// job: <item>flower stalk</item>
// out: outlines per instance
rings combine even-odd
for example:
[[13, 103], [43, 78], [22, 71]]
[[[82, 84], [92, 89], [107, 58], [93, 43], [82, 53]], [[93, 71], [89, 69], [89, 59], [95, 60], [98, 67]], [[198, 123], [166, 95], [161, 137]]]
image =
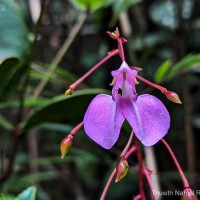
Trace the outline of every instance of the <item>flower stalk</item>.
[[83, 126], [83, 122], [80, 123], [72, 129], [72, 131], [62, 140], [60, 146], [61, 156], [62, 160], [69, 151], [73, 143], [73, 139], [78, 130]]
[[141, 198], [142, 200], [146, 200], [146, 198], [144, 190], [143, 174], [144, 170], [142, 156], [140, 145], [139, 140], [135, 137], [136, 153], [138, 159], [139, 175], [139, 187]]
[[84, 75], [79, 79], [68, 87], [70, 88], [66, 90], [65, 95], [71, 95], [76, 88], [78, 86], [90, 75], [96, 70], [104, 63], [112, 57], [118, 54], [119, 52], [119, 50], [117, 49], [114, 50], [108, 53], [109, 54], [100, 61], [92, 68]]
[[178, 171], [182, 180], [184, 188], [189, 188], [190, 186], [187, 180], [187, 178], [186, 178], [180, 165], [176, 158], [176, 157], [168, 143], [163, 139], [161, 139], [162, 142], [170, 154], [174, 162], [174, 164], [175, 164]]
[[144, 175], [145, 175], [150, 188], [150, 189], [152, 193], [153, 199], [156, 200], [157, 200], [157, 199], [154, 192], [153, 193], [154, 189], [150, 176], [150, 171], [145, 168], [143, 170]]
[[176, 93], [172, 91], [168, 91], [166, 88], [151, 82], [142, 77], [138, 75], [136, 77], [140, 80], [149, 85], [161, 91], [169, 100], [175, 102], [173, 103], [182, 104], [182, 102], [181, 102], [179, 97], [177, 93], [176, 95]]
[[[133, 130], [131, 133], [128, 141], [127, 144], [124, 149], [120, 155], [120, 159], [123, 155], [124, 159], [128, 159], [134, 152], [135, 154], [136, 148], [135, 146], [130, 147], [131, 142], [133, 137]], [[101, 195], [100, 200], [105, 200], [106, 195], [114, 177], [116, 174], [116, 167], [115, 167], [112, 172], [107, 182]], [[129, 151], [128, 149], [129, 147]]]

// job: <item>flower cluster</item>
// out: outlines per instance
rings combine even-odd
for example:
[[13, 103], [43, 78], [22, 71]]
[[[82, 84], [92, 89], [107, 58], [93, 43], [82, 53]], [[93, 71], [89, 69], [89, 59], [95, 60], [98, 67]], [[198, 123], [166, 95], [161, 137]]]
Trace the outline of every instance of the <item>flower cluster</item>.
[[[67, 95], [72, 94], [76, 87], [82, 82], [105, 62], [112, 57], [116, 55], [120, 56], [122, 62], [118, 70], [112, 71], [113, 80], [110, 85], [113, 86], [112, 91], [112, 95], [100, 94], [93, 99], [87, 109], [82, 122], [77, 125], [62, 141], [60, 146], [62, 158], [67, 154], [73, 142], [73, 138], [79, 129], [84, 126], [85, 133], [95, 142], [106, 149], [110, 149], [115, 144], [119, 137], [122, 125], [126, 119], [132, 128], [132, 130], [129, 139], [124, 149], [120, 155], [119, 160], [108, 181], [101, 196], [101, 200], [104, 200], [109, 187], [114, 176], [116, 175], [115, 183], [123, 178], [127, 174], [129, 167], [127, 160], [135, 151], [138, 159], [140, 190], [140, 194], [135, 197], [135, 199], [145, 199], [143, 176], [145, 176], [152, 191], [153, 191], [153, 187], [150, 176], [154, 170], [147, 169], [143, 163], [139, 142], [146, 146], [152, 146], [161, 140], [164, 145], [170, 154], [175, 164], [183, 182], [184, 190], [190, 191], [191, 190], [188, 182], [173, 152], [167, 142], [163, 138], [168, 132], [170, 125], [170, 116], [164, 104], [159, 99], [152, 95], [148, 94], [138, 95], [136, 89], [139, 80], [159, 90], [170, 100], [181, 105], [181, 102], [178, 96], [175, 92], [169, 91], [165, 88], [149, 81], [137, 74], [142, 69], [137, 67], [130, 67], [125, 60], [123, 45], [127, 40], [121, 37], [118, 29], [113, 32], [107, 32], [112, 39], [116, 40], [118, 44], [118, 48], [112, 51], [83, 76], [80, 79], [73, 83], [65, 93]], [[183, 199], [189, 199], [191, 195], [183, 195]], [[134, 134], [135, 136], [135, 145], [131, 146]], [[152, 198], [156, 199], [154, 193]]]

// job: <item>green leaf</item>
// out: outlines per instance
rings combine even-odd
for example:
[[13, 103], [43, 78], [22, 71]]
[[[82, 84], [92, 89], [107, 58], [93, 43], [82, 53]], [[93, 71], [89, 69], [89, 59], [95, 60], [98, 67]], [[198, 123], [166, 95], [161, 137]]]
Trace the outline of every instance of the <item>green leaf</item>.
[[[25, 99], [24, 104], [25, 107], [36, 106], [41, 107], [43, 104], [48, 102], [48, 99], [42, 98], [41, 97], [37, 99], [31, 98], [29, 98]], [[20, 102], [17, 100], [11, 100], [13, 101], [9, 101], [0, 103], [0, 109], [12, 108], [16, 108], [20, 106]]]
[[41, 108], [33, 112], [21, 126], [25, 131], [44, 122], [48, 122], [69, 123], [79, 122], [83, 120], [84, 114], [90, 102], [94, 96], [95, 96], [100, 93], [107, 93], [107, 91], [100, 89], [85, 89], [87, 90], [82, 90], [75, 92], [74, 93], [74, 94], [70, 96], [66, 96], [62, 95], [52, 99], [45, 105]]
[[0, 23], [0, 86], [1, 84], [0, 91], [0, 96], [2, 96], [2, 94], [5, 90], [5, 89], [10, 82], [16, 72], [20, 67], [20, 65], [25, 58], [26, 58], [30, 44], [28, 40], [28, 33], [27, 29], [23, 20], [22, 14], [18, 6], [14, 0], [1, 0], [0, 3], [0, 14], [1, 18]]
[[13, 128], [13, 126], [9, 120], [4, 117], [4, 116], [0, 114], [0, 126], [1, 126], [6, 129], [8, 130], [12, 130]]
[[102, 7], [104, 7], [105, 3], [106, 5], [106, 0], [94, 0], [96, 1], [92, 0], [70, 0], [70, 1], [74, 7], [83, 11], [86, 11], [88, 9], [93, 12]]
[[36, 188], [34, 187], [29, 187], [23, 191], [17, 196], [19, 200], [35, 200], [36, 194]]
[[[54, 74], [51, 77], [49, 81], [49, 82], [57, 85], [66, 86], [66, 82], [69, 82], [69, 85], [72, 82], [74, 82], [79, 78], [74, 75], [74, 74], [70, 72], [65, 69], [60, 68], [62, 67], [57, 67], [55, 70]], [[49, 64], [43, 64], [39, 65], [35, 63], [32, 63], [31, 67], [30, 76], [33, 80], [37, 79], [41, 80], [42, 79], [46, 76], [47, 76], [47, 72], [48, 70]]]
[[28, 33], [25, 24], [23, 20], [22, 15], [18, 6], [14, 0], [1, 0], [0, 3], [0, 14], [1, 18], [0, 23], [0, 60], [3, 60], [10, 57], [23, 58], [26, 54], [27, 50], [29, 46], [28, 37]]
[[175, 78], [173, 77], [175, 76], [179, 73], [188, 71], [200, 66], [200, 54], [189, 54], [173, 66], [173, 67], [168, 75], [167, 79]]
[[156, 83], [160, 83], [164, 80], [167, 73], [169, 69], [172, 64], [172, 61], [168, 60], [165, 61], [160, 65], [156, 71], [154, 76], [154, 80]]
[[0, 96], [2, 96], [3, 92], [4, 92], [6, 87], [7, 87], [7, 85], [17, 70], [18, 68], [19, 70], [20, 65], [20, 61], [16, 58], [8, 58], [4, 60], [0, 60], [0, 86], [1, 84], [0, 91]]
[[19, 200], [17, 198], [11, 195], [7, 194], [0, 194], [0, 200]]
[[64, 133], [70, 132], [72, 130], [73, 126], [66, 124], [59, 123], [55, 123], [51, 122], [52, 123], [45, 122], [47, 123], [41, 123], [38, 127], [37, 125], [37, 129], [41, 130], [42, 128], [42, 130], [51, 131], [57, 132]]

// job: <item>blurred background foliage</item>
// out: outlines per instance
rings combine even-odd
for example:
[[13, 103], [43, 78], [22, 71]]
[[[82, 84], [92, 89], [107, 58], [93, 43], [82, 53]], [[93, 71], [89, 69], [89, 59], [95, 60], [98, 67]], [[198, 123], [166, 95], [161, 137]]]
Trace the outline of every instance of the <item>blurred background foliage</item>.
[[[170, 102], [163, 95], [142, 83], [140, 83], [137, 90], [139, 94], [146, 93], [153, 93], [164, 102], [171, 115], [171, 128], [166, 138], [174, 150], [180, 163], [191, 183], [193, 189], [199, 189], [200, 179], [199, 135], [200, 129], [200, 8], [200, 0], [153, 0], [149, 1], [141, 0], [58, 0], [54, 1], [48, 0], [0, 0], [0, 7], [0, 149], [1, 156], [0, 169], [0, 200], [25, 199], [35, 199], [45, 200], [58, 199], [81, 200], [98, 199], [104, 186], [109, 174], [116, 164], [117, 158], [128, 138], [129, 129], [125, 126], [118, 142], [110, 151], [106, 151], [87, 138], [83, 130], [78, 132], [69, 155], [61, 161], [59, 149], [60, 142], [73, 127], [81, 121], [89, 103], [96, 94], [103, 93], [110, 93], [111, 70], [119, 68], [120, 62], [119, 58], [113, 58], [86, 80], [72, 96], [64, 97], [64, 92], [72, 82], [82, 75], [110, 51], [116, 47], [116, 43], [106, 35], [106, 31], [113, 31], [117, 25], [128, 42], [124, 45], [128, 64], [144, 68], [139, 74], [151, 81], [158, 83], [179, 94], [183, 103], [182, 105], [177, 105]], [[156, 144], [154, 148], [158, 166], [158, 172], [162, 190], [182, 190], [182, 185], [179, 176], [169, 156], [161, 144]], [[120, 182], [111, 186], [107, 199], [111, 200], [132, 199], [138, 192], [138, 184], [137, 161], [134, 155], [129, 161], [131, 167], [127, 176]], [[66, 41], [69, 42], [69, 47], [60, 52]], [[164, 200], [172, 197], [163, 196]], [[180, 199], [180, 195], [173, 198]], [[43, 87], [40, 84], [45, 80]]]

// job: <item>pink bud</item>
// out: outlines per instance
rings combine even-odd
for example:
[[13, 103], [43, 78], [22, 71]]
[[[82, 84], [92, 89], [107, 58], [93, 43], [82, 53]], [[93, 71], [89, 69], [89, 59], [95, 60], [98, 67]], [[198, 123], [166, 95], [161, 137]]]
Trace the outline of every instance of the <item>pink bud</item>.
[[70, 134], [66, 136], [62, 141], [60, 145], [61, 155], [62, 160], [66, 154], [67, 154], [72, 145], [73, 141], [73, 136]]
[[182, 193], [183, 193], [182, 198], [181, 196], [181, 200], [198, 200], [197, 196], [196, 196], [194, 191], [190, 188], [185, 188]]
[[116, 168], [116, 177], [115, 182], [117, 182], [121, 180], [121, 179], [125, 177], [128, 171], [129, 167], [127, 160], [125, 158], [121, 158], [119, 162], [117, 163]]
[[169, 91], [167, 91], [164, 93], [168, 99], [178, 104], [182, 104], [182, 102], [181, 102], [179, 97], [175, 92]]

